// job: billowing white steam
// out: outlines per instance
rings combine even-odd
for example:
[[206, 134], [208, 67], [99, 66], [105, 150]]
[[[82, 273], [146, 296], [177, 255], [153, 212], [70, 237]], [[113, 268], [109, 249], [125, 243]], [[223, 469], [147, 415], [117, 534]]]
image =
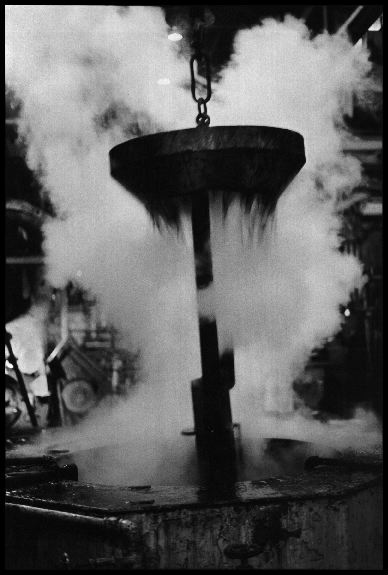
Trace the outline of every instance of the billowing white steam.
[[[304, 135], [307, 163], [279, 202], [274, 223], [260, 238], [257, 224], [253, 244], [247, 235], [241, 240], [241, 221], [236, 213], [230, 215], [225, 230], [218, 224], [212, 240], [217, 243], [217, 256], [221, 259], [217, 271], [217, 301], [222, 322], [238, 347], [243, 347], [236, 357], [240, 383], [250, 390], [256, 410], [259, 405], [271, 410], [284, 411], [292, 410], [292, 395], [290, 383], [303, 366], [313, 348], [321, 345], [340, 328], [339, 304], [346, 302], [352, 288], [360, 285], [361, 269], [357, 260], [338, 253], [341, 220], [336, 211], [336, 200], [344, 193], [349, 193], [360, 180], [360, 166], [357, 161], [342, 154], [342, 106], [348, 93], [363, 91], [369, 66], [366, 53], [353, 50], [345, 38], [323, 34], [311, 41], [308, 28], [300, 21], [288, 16], [283, 24], [269, 19], [259, 27], [242, 31], [236, 37], [234, 54], [217, 87], [216, 96], [220, 103], [211, 110], [216, 123], [266, 125], [294, 130]], [[236, 390], [235, 402], [247, 400]], [[247, 408], [239, 404], [239, 414]]]
[[[10, 5], [6, 13], [6, 82], [23, 102], [22, 128], [28, 144], [28, 160], [49, 192], [60, 217], [45, 226], [45, 246], [50, 280], [56, 287], [75, 277], [87, 288], [93, 291], [129, 346], [142, 349], [142, 383], [126, 406], [112, 412], [96, 413], [85, 426], [78, 444], [84, 446], [129, 441], [143, 454], [152, 443], [154, 467], [175, 447], [180, 430], [192, 423], [189, 381], [200, 375], [192, 248], [189, 227], [180, 237], [155, 231], [143, 207], [109, 177], [108, 151], [112, 146], [140, 133], [194, 127], [195, 106], [185, 85], [189, 77], [188, 63], [179, 56], [176, 44], [167, 41], [167, 27], [161, 9], [153, 7]], [[362, 283], [362, 269], [355, 259], [338, 251], [341, 222], [335, 203], [360, 181], [360, 165], [341, 153], [343, 100], [352, 92], [361, 94], [367, 85], [368, 60], [366, 51], [352, 48], [346, 39], [323, 34], [311, 40], [304, 24], [290, 17], [280, 24], [272, 20], [237, 34], [232, 62], [224, 69], [208, 108], [214, 125], [266, 125], [296, 130], [305, 137], [307, 164], [280, 200], [273, 223], [263, 232], [252, 222], [254, 233], [247, 237], [238, 205], [232, 206], [224, 227], [215, 206], [212, 219], [217, 313], [222, 347], [235, 346], [237, 380], [233, 395], [235, 418], [253, 434], [258, 434], [259, 411], [289, 411], [292, 403], [292, 379], [299, 373], [313, 348], [322, 344], [341, 327], [340, 304], [345, 304], [352, 289]], [[170, 85], [158, 85], [160, 77], [170, 77]]]

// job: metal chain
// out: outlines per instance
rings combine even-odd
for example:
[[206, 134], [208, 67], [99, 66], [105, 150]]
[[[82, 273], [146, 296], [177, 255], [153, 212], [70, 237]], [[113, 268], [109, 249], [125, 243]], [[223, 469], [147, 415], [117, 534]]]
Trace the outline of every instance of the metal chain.
[[197, 100], [198, 108], [198, 114], [196, 117], [196, 122], [198, 126], [209, 126], [210, 122], [210, 117], [207, 113], [206, 99], [200, 98]]
[[[192, 45], [194, 52], [190, 60], [191, 82], [191, 90], [192, 96], [198, 107], [198, 114], [196, 117], [197, 126], [209, 126], [210, 122], [210, 117], [207, 112], [207, 108], [206, 104], [210, 100], [212, 92], [211, 89], [211, 76], [210, 63], [207, 54], [203, 52], [202, 46], [203, 30], [202, 25], [197, 23], [197, 28], [195, 32], [195, 37]], [[197, 82], [195, 77], [194, 64], [196, 61], [199, 68], [200, 63], [203, 63], [205, 67], [206, 89], [206, 97], [197, 97]]]

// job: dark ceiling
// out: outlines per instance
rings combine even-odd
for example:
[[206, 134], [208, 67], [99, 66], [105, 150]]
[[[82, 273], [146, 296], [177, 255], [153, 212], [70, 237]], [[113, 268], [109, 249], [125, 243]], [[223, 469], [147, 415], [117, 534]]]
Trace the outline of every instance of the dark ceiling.
[[300, 5], [264, 5], [258, 4], [242, 5], [238, 4], [230, 5], [221, 5], [162, 5], [166, 15], [166, 20], [170, 26], [177, 26], [190, 35], [192, 26], [189, 25], [196, 18], [209, 23], [205, 27], [204, 40], [205, 48], [211, 56], [212, 66], [215, 70], [226, 63], [232, 50], [233, 39], [237, 31], [244, 28], [249, 28], [258, 24], [266, 18], [274, 18], [282, 21], [286, 15], [290, 14], [299, 19], [303, 19], [313, 35], [320, 33], [326, 30], [330, 33], [336, 33], [344, 24], [353, 43], [366, 33], [369, 27], [382, 15], [383, 5], [368, 5], [364, 6], [352, 5], [330, 5], [322, 6]]

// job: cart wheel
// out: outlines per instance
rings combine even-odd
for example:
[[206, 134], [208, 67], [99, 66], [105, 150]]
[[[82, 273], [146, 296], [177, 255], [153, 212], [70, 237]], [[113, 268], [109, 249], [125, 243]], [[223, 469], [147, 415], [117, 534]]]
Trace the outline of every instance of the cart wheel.
[[72, 413], [79, 414], [84, 414], [97, 404], [97, 398], [95, 392], [91, 383], [86, 380], [78, 379], [70, 382], [65, 386], [62, 392], [62, 400], [67, 410]]

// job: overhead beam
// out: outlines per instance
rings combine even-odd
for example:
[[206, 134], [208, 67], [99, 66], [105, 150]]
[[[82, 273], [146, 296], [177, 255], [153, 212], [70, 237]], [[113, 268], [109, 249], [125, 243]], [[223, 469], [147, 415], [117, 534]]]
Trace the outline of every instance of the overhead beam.
[[6, 257], [6, 265], [43, 265], [45, 262], [45, 258], [42, 256], [21, 256], [19, 257]]
[[344, 141], [343, 147], [343, 151], [346, 152], [354, 151], [357, 152], [373, 152], [382, 150], [382, 139], [378, 138], [367, 140], [369, 139], [363, 139], [349, 139]]

